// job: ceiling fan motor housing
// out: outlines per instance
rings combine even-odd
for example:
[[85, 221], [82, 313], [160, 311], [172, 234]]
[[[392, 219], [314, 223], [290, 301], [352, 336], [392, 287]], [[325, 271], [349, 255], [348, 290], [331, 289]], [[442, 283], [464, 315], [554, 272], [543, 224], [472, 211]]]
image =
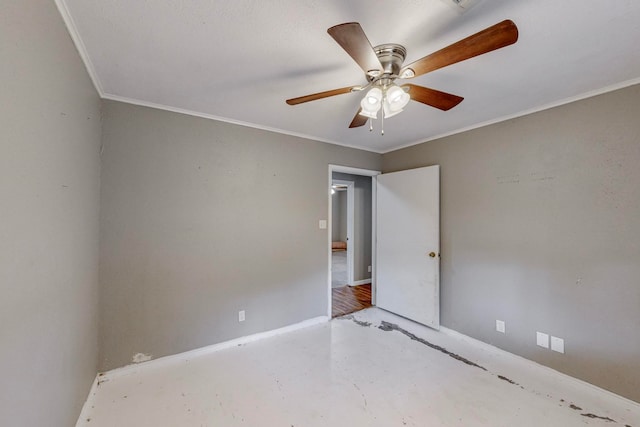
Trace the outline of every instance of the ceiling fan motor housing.
[[369, 82], [370, 82], [382, 75], [394, 76], [387, 82], [381, 82], [385, 85], [391, 83], [399, 74], [406, 55], [406, 48], [398, 44], [382, 44], [373, 48], [382, 66], [382, 73], [374, 73], [372, 76], [370, 72], [365, 75]]

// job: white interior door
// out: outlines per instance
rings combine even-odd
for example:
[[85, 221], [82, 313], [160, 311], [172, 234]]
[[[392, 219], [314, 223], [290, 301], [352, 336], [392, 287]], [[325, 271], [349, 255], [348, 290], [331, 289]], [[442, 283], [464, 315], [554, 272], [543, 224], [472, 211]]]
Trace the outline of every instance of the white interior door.
[[377, 176], [377, 229], [376, 306], [436, 329], [440, 327], [439, 289], [439, 166], [427, 167], [385, 174]]

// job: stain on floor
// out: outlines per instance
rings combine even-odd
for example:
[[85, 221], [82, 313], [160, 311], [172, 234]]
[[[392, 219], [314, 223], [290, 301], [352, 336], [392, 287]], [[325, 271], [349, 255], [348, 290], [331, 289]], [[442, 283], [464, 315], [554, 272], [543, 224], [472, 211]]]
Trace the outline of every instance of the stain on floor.
[[453, 353], [449, 351], [445, 348], [435, 344], [433, 344], [400, 327], [397, 325], [383, 320], [378, 328], [384, 331], [397, 331], [408, 337], [412, 340], [419, 342], [431, 348], [439, 351], [445, 354], [470, 366], [476, 367], [485, 371], [487, 371], [487, 369], [457, 354]]
[[616, 423], [616, 421], [608, 417], [604, 417], [600, 416], [590, 413], [581, 414], [582, 416], [594, 419], [599, 419], [604, 420], [608, 422], [612, 422]]
[[[80, 424], [89, 427], [106, 427], [130, 425], [177, 426], [190, 425], [320, 427], [343, 424], [346, 414], [350, 425], [372, 426], [440, 425], [443, 417], [455, 416], [450, 424], [470, 426], [609, 426], [640, 427], [640, 409], [606, 394], [571, 381], [550, 371], [541, 372], [534, 364], [501, 356], [471, 342], [461, 341], [445, 334], [439, 334], [377, 309], [351, 315], [308, 330], [279, 335], [245, 345], [185, 358], [177, 358], [157, 369], [138, 366], [126, 375], [115, 374], [99, 375], [97, 381], [110, 380], [94, 390], [83, 410]], [[456, 405], [457, 399], [440, 398], [433, 407], [425, 407], [444, 390], [444, 396], [468, 393], [470, 405]], [[484, 369], [471, 369], [449, 360], [446, 356], [468, 360]], [[406, 413], [399, 413], [397, 406], [398, 396], [402, 396], [402, 406]], [[443, 370], [455, 372], [455, 376], [440, 376]], [[383, 381], [371, 381], [372, 372]], [[425, 356], [431, 361], [425, 370]], [[317, 414], [332, 414], [328, 419]]]
[[[385, 321], [382, 321], [378, 328], [379, 329], [386, 332], [393, 331], [399, 332], [411, 339], [443, 353], [466, 364], [483, 370], [489, 372], [486, 368], [450, 351], [443, 347], [432, 343], [424, 339], [419, 337], [396, 324]], [[581, 416], [593, 419], [599, 419], [608, 422], [616, 423], [616, 421], [608, 417], [601, 416], [591, 413], [582, 413]], [[367, 327], [373, 325], [369, 322], [358, 320], [352, 315], [348, 316], [343, 316], [342, 318], [351, 320], [360, 326]], [[505, 376], [495, 374], [499, 379], [513, 385], [519, 386], [521, 389], [526, 390], [525, 387]], [[576, 411], [582, 411], [582, 408], [572, 403], [568, 407]], [[564, 398], [559, 401], [565, 402]], [[626, 425], [624, 427], [630, 427], [632, 426]]]
[[498, 375], [498, 378], [511, 384], [515, 385], [519, 385], [519, 384], [512, 380], [502, 375]]
[[348, 315], [340, 317], [340, 319], [351, 320], [356, 324], [363, 327], [369, 327], [373, 324], [370, 322], [364, 321], [357, 319], [352, 315]]

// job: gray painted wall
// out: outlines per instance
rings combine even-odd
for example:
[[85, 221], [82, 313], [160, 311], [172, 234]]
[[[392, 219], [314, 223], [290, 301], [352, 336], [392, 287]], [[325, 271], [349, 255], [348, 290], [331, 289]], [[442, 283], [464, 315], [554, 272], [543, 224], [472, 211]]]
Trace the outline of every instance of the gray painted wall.
[[[382, 157], [385, 172], [436, 164], [441, 164], [441, 253], [442, 323], [448, 327], [633, 399], [640, 400], [640, 121], [640, 85], [387, 154]], [[566, 355], [535, 346], [535, 331], [542, 331], [565, 339]], [[495, 332], [495, 319], [506, 320], [506, 336]]]
[[347, 215], [347, 191], [337, 191], [332, 194], [332, 241], [346, 241], [347, 235], [346, 225]]
[[[331, 178], [341, 180], [354, 181], [354, 237], [356, 242], [354, 246], [354, 280], [357, 281], [371, 278], [371, 273], [368, 272], [368, 266], [372, 265], [371, 261], [372, 253], [372, 205], [371, 201], [372, 193], [371, 177], [334, 172]], [[346, 223], [345, 228], [344, 234], [346, 235]]]
[[339, 192], [339, 215], [340, 219], [339, 226], [339, 231], [340, 241], [347, 242], [348, 236], [348, 196], [346, 191]]
[[[287, 325], [327, 313], [328, 261], [328, 230], [319, 230], [318, 221], [328, 217], [327, 176], [329, 163], [375, 169], [380, 167], [381, 155], [220, 122], [109, 101], [103, 104], [103, 138], [101, 244], [101, 370], [131, 364], [132, 356], [138, 352], [160, 357]], [[247, 321], [238, 323], [238, 311], [245, 309]]]
[[98, 275], [100, 101], [53, 1], [45, 0], [4, 1], [0, 7], [0, 194], [0, 399], [0, 423], [4, 426], [37, 426], [68, 427], [75, 423], [97, 371], [98, 329], [97, 317]]

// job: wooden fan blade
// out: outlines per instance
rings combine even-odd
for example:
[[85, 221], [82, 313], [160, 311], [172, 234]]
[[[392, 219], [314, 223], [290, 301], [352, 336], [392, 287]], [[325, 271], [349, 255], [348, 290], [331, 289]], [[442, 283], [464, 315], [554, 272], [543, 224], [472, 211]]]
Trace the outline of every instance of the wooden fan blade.
[[412, 100], [446, 111], [458, 105], [464, 98], [459, 96], [424, 87], [411, 84], [404, 84], [402, 88], [409, 88], [408, 92]]
[[414, 74], [412, 77], [418, 76], [455, 63], [510, 45], [516, 42], [518, 38], [518, 30], [515, 24], [510, 20], [506, 20], [501, 22], [418, 60], [404, 67], [401, 71], [401, 76], [405, 71], [412, 70]]
[[351, 123], [350, 122], [349, 128], [361, 127], [361, 126], [365, 125], [369, 118], [360, 114], [360, 112], [363, 110], [360, 108], [354, 117]]
[[375, 70], [382, 70], [382, 66], [366, 35], [358, 22], [355, 22], [336, 25], [326, 30], [334, 39], [355, 61], [366, 73]]
[[352, 92], [352, 89], [358, 88], [358, 86], [354, 86], [350, 87], [347, 87], [331, 90], [299, 97], [286, 100], [286, 103], [290, 105], [295, 105], [324, 98], [333, 96]]

